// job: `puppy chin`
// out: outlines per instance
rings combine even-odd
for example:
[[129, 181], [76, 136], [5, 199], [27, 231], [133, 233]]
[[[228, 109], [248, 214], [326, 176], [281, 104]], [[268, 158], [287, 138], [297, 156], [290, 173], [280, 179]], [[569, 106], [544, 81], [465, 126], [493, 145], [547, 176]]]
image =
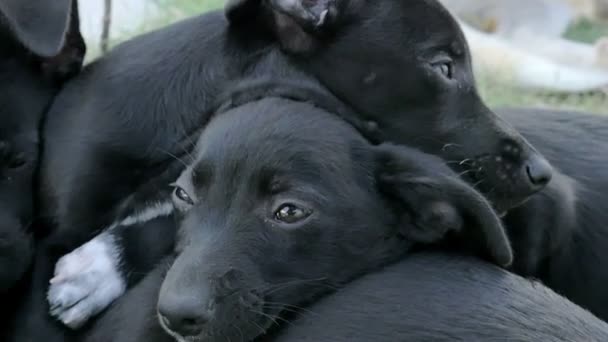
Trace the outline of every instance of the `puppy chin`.
[[529, 201], [531, 197], [527, 197], [520, 200], [495, 200], [490, 198], [490, 201], [497, 215], [502, 219], [507, 215], [509, 211], [519, 207], [523, 205]]
[[[194, 340], [190, 340], [178, 334], [170, 329], [164, 321], [161, 315], [157, 313], [157, 318], [162, 329], [175, 340], [178, 342], [191, 342]], [[196, 338], [193, 339], [196, 340]]]

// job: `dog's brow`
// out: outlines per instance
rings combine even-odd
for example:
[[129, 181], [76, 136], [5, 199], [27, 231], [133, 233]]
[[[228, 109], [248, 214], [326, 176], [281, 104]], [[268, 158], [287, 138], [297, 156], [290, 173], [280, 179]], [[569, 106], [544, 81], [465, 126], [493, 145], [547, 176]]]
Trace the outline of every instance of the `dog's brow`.
[[192, 183], [195, 188], [198, 188], [208, 183], [211, 179], [213, 175], [213, 171], [209, 165], [209, 164], [203, 161], [199, 161], [192, 169]]

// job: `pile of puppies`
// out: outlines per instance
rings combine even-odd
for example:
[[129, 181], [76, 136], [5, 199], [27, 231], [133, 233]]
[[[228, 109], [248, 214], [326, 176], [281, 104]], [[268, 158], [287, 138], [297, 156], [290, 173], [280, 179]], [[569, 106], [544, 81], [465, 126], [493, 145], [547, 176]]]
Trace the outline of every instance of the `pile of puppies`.
[[224, 11], [211, 12], [129, 40], [79, 72], [84, 49], [78, 30], [77, 4], [69, 0], [48, 2], [0, 0], [3, 17], [2, 72], [6, 74], [2, 98], [2, 217], [0, 255], [0, 294], [5, 303], [0, 337], [5, 341], [487, 341], [499, 339], [525, 341], [608, 341], [607, 268], [603, 266], [608, 243], [608, 206], [604, 200], [608, 189], [608, 120], [586, 114], [522, 109], [501, 109], [500, 116], [485, 106], [476, 91], [468, 48], [455, 20], [434, 0], [229, 0]]

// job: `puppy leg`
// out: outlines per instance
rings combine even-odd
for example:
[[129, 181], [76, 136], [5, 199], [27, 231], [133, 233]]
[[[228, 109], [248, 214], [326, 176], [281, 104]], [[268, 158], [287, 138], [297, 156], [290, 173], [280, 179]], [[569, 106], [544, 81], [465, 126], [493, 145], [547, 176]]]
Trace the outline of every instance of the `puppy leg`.
[[174, 223], [172, 218], [164, 216], [139, 224], [117, 226], [101, 234], [69, 254], [62, 257], [56, 265], [54, 276], [51, 280], [47, 298], [50, 304], [51, 315], [57, 318], [67, 326], [74, 329], [81, 327], [92, 317], [104, 310], [115, 300], [123, 294], [129, 286], [137, 282], [158, 263], [160, 259], [170, 253], [174, 244]]

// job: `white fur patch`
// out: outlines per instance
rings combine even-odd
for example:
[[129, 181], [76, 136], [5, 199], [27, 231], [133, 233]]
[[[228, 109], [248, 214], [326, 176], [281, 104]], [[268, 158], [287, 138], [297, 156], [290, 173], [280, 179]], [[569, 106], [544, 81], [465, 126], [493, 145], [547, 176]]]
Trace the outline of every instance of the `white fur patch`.
[[149, 221], [156, 218], [170, 216], [175, 209], [171, 202], [159, 202], [149, 206], [145, 209], [109, 226], [104, 232], [77, 249], [61, 258], [55, 266], [55, 277], [49, 282], [51, 283], [47, 296], [51, 309], [51, 315], [57, 318], [70, 328], [76, 329], [82, 326], [91, 318], [106, 308], [126, 291], [126, 281], [119, 270], [121, 259], [121, 252], [110, 232], [114, 229], [127, 229], [131, 226]]
[[174, 210], [174, 206], [172, 202], [158, 202], [151, 205], [141, 211], [128, 216], [124, 219], [111, 225], [108, 229], [112, 229], [119, 226], [131, 226], [136, 224], [143, 223], [150, 221], [156, 218], [168, 216], [172, 214]]
[[106, 233], [102, 233], [87, 243], [70, 253], [62, 257], [56, 264], [54, 277], [50, 282], [50, 286], [47, 296], [51, 309], [50, 313], [72, 329], [78, 329], [92, 317], [107, 307], [113, 301], [125, 292], [126, 283], [118, 269], [119, 261], [119, 252], [112, 236]]

